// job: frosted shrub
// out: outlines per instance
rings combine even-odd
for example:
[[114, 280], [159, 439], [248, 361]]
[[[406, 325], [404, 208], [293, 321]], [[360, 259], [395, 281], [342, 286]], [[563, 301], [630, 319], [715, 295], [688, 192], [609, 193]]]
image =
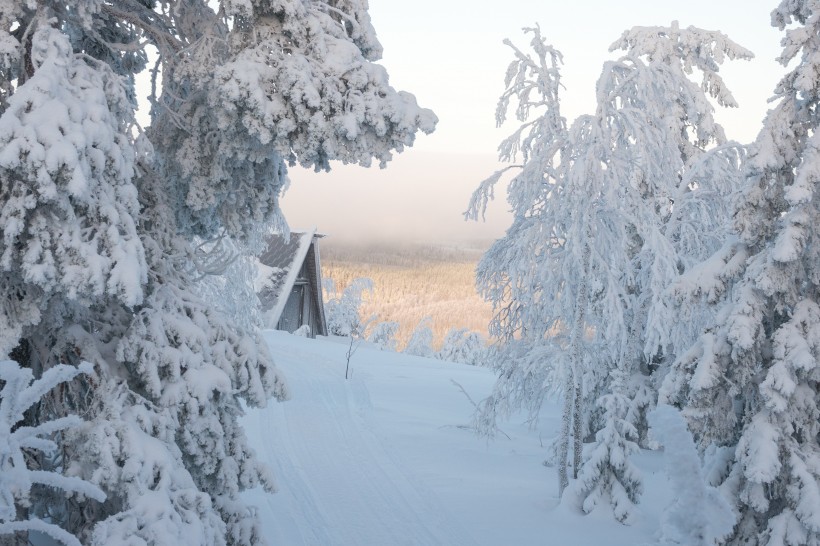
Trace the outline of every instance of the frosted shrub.
[[399, 328], [399, 323], [391, 321], [385, 321], [374, 324], [367, 337], [367, 341], [375, 345], [381, 349], [395, 352], [397, 349], [396, 335]]
[[362, 335], [363, 325], [360, 310], [365, 292], [373, 292], [373, 281], [367, 278], [356, 278], [339, 294], [332, 279], [324, 279], [324, 289], [326, 294], [325, 305], [325, 313], [329, 334], [346, 337], [356, 334]]
[[429, 317], [424, 317], [416, 326], [411, 335], [409, 340], [404, 348], [403, 352], [410, 355], [432, 358], [435, 355], [432, 347], [433, 339], [433, 333], [430, 327], [430, 322]]
[[446, 361], [474, 365], [486, 365], [488, 350], [485, 341], [481, 335], [476, 332], [471, 332], [465, 329], [452, 328], [446, 333], [441, 349], [435, 354], [435, 358]]

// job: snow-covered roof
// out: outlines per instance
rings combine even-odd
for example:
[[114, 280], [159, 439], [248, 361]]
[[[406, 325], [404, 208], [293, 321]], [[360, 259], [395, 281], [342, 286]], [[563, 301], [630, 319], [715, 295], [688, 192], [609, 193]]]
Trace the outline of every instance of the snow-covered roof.
[[[297, 280], [303, 264], [308, 256], [314, 238], [321, 237], [315, 227], [300, 233], [292, 232], [289, 238], [278, 234], [270, 235], [267, 248], [258, 257], [264, 282], [257, 290], [262, 310], [265, 314], [269, 324], [274, 325], [279, 321], [290, 294]], [[325, 323], [321, 289], [321, 276], [318, 253], [314, 252], [312, 258], [315, 264], [308, 264], [308, 281], [315, 289], [322, 324]]]

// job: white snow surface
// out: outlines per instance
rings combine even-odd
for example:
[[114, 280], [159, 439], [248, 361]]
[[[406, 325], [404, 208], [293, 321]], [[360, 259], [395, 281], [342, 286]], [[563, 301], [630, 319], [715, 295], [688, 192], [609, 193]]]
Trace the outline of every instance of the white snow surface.
[[645, 493], [629, 526], [617, 523], [605, 502], [588, 516], [569, 498], [559, 504], [556, 469], [544, 466], [550, 440], [560, 432], [560, 407], [547, 403], [535, 428], [528, 427], [523, 414], [511, 417], [493, 441], [477, 436], [469, 428], [474, 407], [457, 385], [461, 385], [476, 403], [490, 394], [495, 377], [489, 369], [388, 352], [363, 344], [351, 359], [352, 379], [344, 381], [348, 341], [343, 338], [306, 338], [269, 330], [265, 335], [279, 369], [285, 374], [293, 399], [249, 411], [242, 421], [254, 448], [274, 472], [280, 490], [271, 496], [258, 489], [245, 492], [245, 500], [256, 507], [269, 543], [291, 546], [488, 545], [634, 546], [656, 544], [660, 535], [661, 510], [671, 501], [661, 453], [639, 452], [633, 459], [644, 476]]

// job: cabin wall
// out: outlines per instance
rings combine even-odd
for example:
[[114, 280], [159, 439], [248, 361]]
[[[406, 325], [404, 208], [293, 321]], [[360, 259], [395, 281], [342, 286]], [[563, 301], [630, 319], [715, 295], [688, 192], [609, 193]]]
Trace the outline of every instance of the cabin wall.
[[309, 264], [312, 262], [310, 254], [303, 264], [280, 317], [277, 329], [287, 331], [292, 333], [306, 323], [310, 328], [310, 337], [317, 335], [324, 335], [318, 305], [319, 298], [316, 292], [314, 283], [310, 282]]
[[[267, 324], [280, 330], [293, 332], [303, 325], [310, 326], [311, 337], [318, 335], [327, 335], [321, 288], [321, 268], [318, 247], [319, 237], [314, 234], [301, 234], [293, 233], [289, 241], [275, 235], [270, 238], [267, 249], [259, 256], [260, 264], [269, 268], [267, 283], [257, 294], [263, 312], [268, 314]], [[295, 273], [292, 267], [300, 267]]]

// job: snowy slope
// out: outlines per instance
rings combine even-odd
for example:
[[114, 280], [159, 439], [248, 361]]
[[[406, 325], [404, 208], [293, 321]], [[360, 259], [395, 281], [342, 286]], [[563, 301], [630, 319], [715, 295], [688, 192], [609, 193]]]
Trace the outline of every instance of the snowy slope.
[[490, 370], [379, 351], [362, 345], [351, 360], [352, 379], [344, 381], [346, 343], [339, 339], [310, 339], [273, 331], [265, 333], [276, 362], [287, 378], [293, 400], [248, 412], [243, 423], [260, 458], [267, 461], [276, 476], [280, 492], [272, 496], [256, 490], [245, 493], [247, 501], [257, 506], [270, 545], [372, 546], [405, 545], [589, 545], [627, 546], [655, 543], [660, 511], [669, 501], [661, 454], [644, 452], [635, 459], [647, 482], [640, 515], [629, 527], [616, 523], [605, 505], [586, 517], [576, 507], [558, 504], [555, 469], [543, 466], [547, 441], [557, 433], [559, 411], [552, 406], [545, 409], [537, 429], [531, 431], [521, 417], [503, 425], [499, 439], [489, 442], [468, 431], [473, 405], [452, 381], [456, 381], [476, 402], [488, 394], [495, 379]]

